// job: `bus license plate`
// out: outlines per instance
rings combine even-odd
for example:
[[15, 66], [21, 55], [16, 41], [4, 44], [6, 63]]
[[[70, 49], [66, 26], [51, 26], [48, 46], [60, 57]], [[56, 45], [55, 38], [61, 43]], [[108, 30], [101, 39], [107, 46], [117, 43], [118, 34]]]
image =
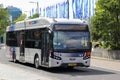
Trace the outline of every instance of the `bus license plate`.
[[75, 63], [70, 63], [72, 64], [68, 64], [68, 66], [77, 66], [77, 64]]

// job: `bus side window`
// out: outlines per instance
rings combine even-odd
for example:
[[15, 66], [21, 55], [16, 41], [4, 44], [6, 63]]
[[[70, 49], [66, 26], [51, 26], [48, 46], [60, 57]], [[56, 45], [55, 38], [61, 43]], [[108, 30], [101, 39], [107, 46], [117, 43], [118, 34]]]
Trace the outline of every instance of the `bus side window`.
[[41, 38], [40, 31], [38, 30], [34, 30], [33, 34], [35, 42], [34, 40], [34, 47], [37, 48], [41, 48], [40, 45], [41, 47], [41, 43], [40, 36]]
[[40, 32], [36, 30], [35, 32], [34, 30], [34, 38], [35, 40], [39, 40], [40, 38]]
[[7, 37], [6, 42], [8, 46], [18, 46], [17, 43], [17, 41], [16, 32], [14, 32], [10, 31], [12, 32], [7, 32]]
[[34, 43], [32, 37], [32, 30], [27, 30], [26, 33], [27, 37], [26, 35], [25, 39], [26, 37], [25, 42], [25, 47], [29, 48], [33, 48], [34, 47]]

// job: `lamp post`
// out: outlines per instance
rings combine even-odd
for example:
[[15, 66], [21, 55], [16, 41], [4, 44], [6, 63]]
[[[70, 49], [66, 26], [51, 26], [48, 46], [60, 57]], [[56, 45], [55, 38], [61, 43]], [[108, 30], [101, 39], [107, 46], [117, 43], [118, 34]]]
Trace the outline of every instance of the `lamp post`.
[[35, 3], [37, 6], [37, 12], [39, 15], [39, 4], [40, 3], [31, 1], [28, 3]]

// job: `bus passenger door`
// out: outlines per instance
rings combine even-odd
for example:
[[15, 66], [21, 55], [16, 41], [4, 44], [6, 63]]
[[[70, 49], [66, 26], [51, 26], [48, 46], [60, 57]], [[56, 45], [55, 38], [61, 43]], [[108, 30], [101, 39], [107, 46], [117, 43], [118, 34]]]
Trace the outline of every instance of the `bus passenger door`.
[[20, 47], [20, 61], [24, 62], [25, 58], [25, 42], [24, 35], [26, 35], [22, 32], [21, 32], [19, 37], [20, 39], [19, 43]]
[[41, 50], [42, 48], [41, 60], [41, 64], [47, 66], [48, 66], [49, 56], [49, 46], [50, 42], [48, 41], [50, 41], [50, 37], [48, 32], [46, 31], [47, 32], [42, 32], [42, 45]]

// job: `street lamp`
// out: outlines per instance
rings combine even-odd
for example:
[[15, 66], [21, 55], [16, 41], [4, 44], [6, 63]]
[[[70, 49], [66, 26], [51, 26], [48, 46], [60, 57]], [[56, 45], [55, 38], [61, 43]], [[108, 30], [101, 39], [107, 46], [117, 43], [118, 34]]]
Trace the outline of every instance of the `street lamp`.
[[37, 6], [37, 12], [39, 15], [39, 4], [40, 3], [31, 1], [28, 3], [35, 3]]

